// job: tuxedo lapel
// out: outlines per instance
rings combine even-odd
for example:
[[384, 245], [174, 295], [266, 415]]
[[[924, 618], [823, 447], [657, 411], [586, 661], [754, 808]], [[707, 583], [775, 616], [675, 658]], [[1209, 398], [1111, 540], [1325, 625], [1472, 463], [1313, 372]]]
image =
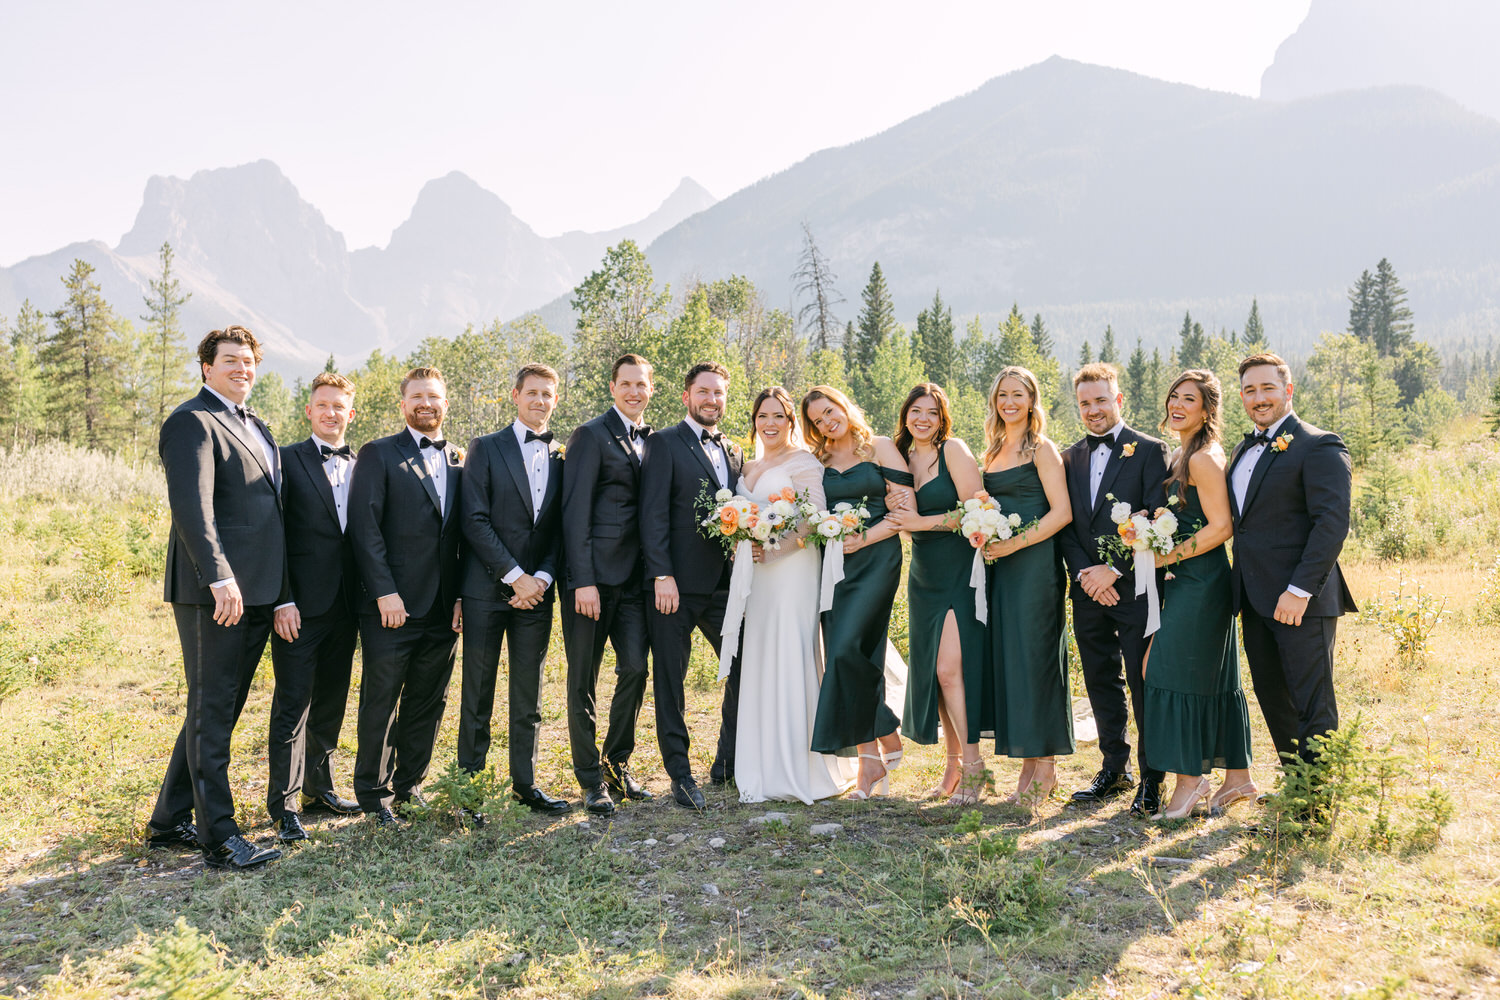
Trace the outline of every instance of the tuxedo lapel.
[[296, 446], [295, 452], [303, 467], [304, 474], [308, 476], [334, 522], [338, 524], [338, 515], [336, 501], [321, 459], [321, 454], [314, 443], [309, 439]]
[[[702, 442], [691, 426], [684, 421], [678, 425], [681, 436], [688, 449], [698, 461], [705, 473], [707, 479], [718, 489], [718, 476], [702, 446]], [[729, 460], [726, 453], [726, 465]]]
[[442, 513], [442, 505], [432, 478], [421, 455], [421, 450], [409, 432], [405, 429], [396, 436], [397, 449], [405, 456], [403, 462], [422, 485], [437, 512]]
[[1135, 440], [1134, 432], [1128, 426], [1121, 429], [1110, 448], [1110, 452], [1093, 505], [1091, 514], [1097, 514], [1106, 500], [1125, 460], [1122, 454], [1123, 447]]
[[611, 408], [604, 414], [604, 426], [613, 439], [618, 447], [622, 450], [634, 467], [639, 472], [640, 458], [630, 440], [628, 431], [615, 409]]
[[1237, 522], [1242, 513], [1234, 487], [1234, 475], [1236, 467], [1245, 450], [1245, 443], [1243, 439], [1233, 450], [1226, 468], [1225, 481], [1228, 491], [1231, 508], [1232, 519]]
[[497, 436], [497, 446], [503, 462], [508, 469], [525, 505], [531, 521], [536, 521], [536, 513], [533, 501], [531, 483], [513, 428], [507, 425]]
[[564, 472], [563, 467], [564, 463], [560, 456], [560, 450], [553, 444], [549, 444], [548, 463], [548, 478], [542, 502], [542, 508], [546, 509], [560, 489]]
[[1285, 452], [1276, 450], [1275, 439], [1285, 435], [1291, 435], [1294, 444], [1300, 425], [1294, 416], [1289, 416], [1278, 429], [1271, 442], [1265, 446], [1256, 464], [1246, 489], [1243, 509], [1248, 510], [1252, 504], [1260, 486], [1271, 466]]
[[[275, 492], [279, 492], [279, 481], [274, 469], [267, 466], [264, 450], [252, 436], [243, 422], [227, 408], [221, 400], [205, 387], [200, 391], [199, 398], [219, 423], [244, 450], [262, 471]], [[256, 417], [252, 417], [261, 428], [271, 446], [273, 454], [277, 453], [274, 441], [267, 427]]]
[[445, 496], [442, 508], [443, 520], [445, 524], [453, 517], [458, 507], [461, 494], [461, 477], [462, 463], [459, 459], [456, 448], [450, 444], [444, 451], [444, 457], [447, 464], [445, 479]]
[[1073, 507], [1080, 524], [1086, 527], [1087, 517], [1091, 512], [1088, 493], [1090, 455], [1086, 437], [1072, 446], [1072, 459], [1067, 466], [1070, 479], [1070, 494], [1074, 501]]

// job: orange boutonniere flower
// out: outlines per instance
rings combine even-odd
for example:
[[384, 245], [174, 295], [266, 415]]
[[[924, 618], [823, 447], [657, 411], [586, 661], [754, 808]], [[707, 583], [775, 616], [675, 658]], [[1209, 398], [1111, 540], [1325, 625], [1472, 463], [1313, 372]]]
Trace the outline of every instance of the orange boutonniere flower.
[[1285, 452], [1293, 439], [1293, 435], [1286, 433], [1277, 436], [1271, 446], [1277, 452]]
[[566, 446], [562, 444], [558, 444], [551, 450], [558, 460], [565, 460], [566, 454]]
[[460, 447], [454, 447], [454, 456], [457, 462], [461, 464], [466, 460], [466, 450]]
[[1137, 442], [1129, 442], [1122, 447], [1122, 456], [1126, 458], [1133, 456], [1136, 450]]

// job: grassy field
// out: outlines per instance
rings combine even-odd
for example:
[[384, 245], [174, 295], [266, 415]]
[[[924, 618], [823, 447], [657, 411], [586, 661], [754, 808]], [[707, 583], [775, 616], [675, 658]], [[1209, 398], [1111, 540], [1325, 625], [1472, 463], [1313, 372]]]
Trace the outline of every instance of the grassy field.
[[[693, 815], [667, 802], [648, 702], [636, 765], [660, 797], [590, 823], [580, 810], [556, 821], [504, 809], [482, 830], [463, 829], [441, 811], [398, 832], [378, 832], [363, 820], [317, 820], [311, 840], [260, 874], [209, 875], [194, 855], [140, 850], [141, 835], [183, 706], [179, 653], [157, 574], [166, 519], [151, 476], [100, 466], [40, 495], [24, 483], [55, 482], [36, 467], [68, 456], [0, 456], [0, 934], [0, 996], [339, 997], [791, 997], [1500, 996], [1500, 974], [1500, 721], [1500, 593], [1489, 509], [1500, 448], [1473, 440], [1439, 453], [1413, 453], [1385, 470], [1381, 496], [1361, 493], [1361, 533], [1348, 568], [1355, 595], [1375, 609], [1342, 624], [1337, 682], [1345, 722], [1359, 719], [1345, 808], [1327, 837], [1292, 837], [1263, 807], [1239, 807], [1227, 817], [1155, 824], [1129, 818], [1124, 803], [1077, 809], [1057, 798], [1030, 810], [993, 801], [967, 812], [923, 800], [943, 763], [936, 748], [910, 747], [889, 800], [750, 806], [707, 786], [709, 812]], [[243, 827], [268, 838], [264, 805], [270, 670], [266, 663], [236, 735], [233, 777]], [[543, 783], [574, 796], [566, 744], [560, 639], [547, 664]], [[699, 773], [706, 777], [718, 699], [705, 658], [689, 690]], [[1061, 765], [1065, 790], [1083, 785], [1099, 762], [1092, 745]], [[1254, 777], [1266, 789], [1274, 783], [1270, 746], [1257, 716]], [[453, 760], [457, 689], [452, 691], [434, 774]], [[354, 747], [351, 709], [337, 766], [346, 794]], [[993, 761], [1001, 791], [1014, 782], [1014, 764]], [[1406, 561], [1379, 561], [1380, 547], [1405, 544]], [[1423, 512], [1401, 539], [1399, 509]], [[1446, 792], [1453, 815], [1445, 819], [1428, 790]]]

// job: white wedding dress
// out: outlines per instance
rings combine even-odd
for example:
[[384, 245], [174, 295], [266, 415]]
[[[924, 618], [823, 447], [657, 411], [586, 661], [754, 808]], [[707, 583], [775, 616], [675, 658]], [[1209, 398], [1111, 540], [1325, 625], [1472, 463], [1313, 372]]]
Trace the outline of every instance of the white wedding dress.
[[[820, 555], [817, 547], [798, 548], [794, 537], [786, 537], [779, 550], [767, 550], [765, 563], [755, 564], [742, 629], [735, 771], [741, 802], [751, 803], [769, 800], [798, 800], [807, 803], [841, 794], [854, 783], [857, 761], [809, 751], [822, 674], [819, 626]], [[739, 493], [765, 507], [771, 495], [790, 485], [795, 492], [807, 491], [813, 504], [820, 509], [824, 505], [823, 467], [810, 453], [800, 452], [760, 474], [752, 491], [742, 484]]]

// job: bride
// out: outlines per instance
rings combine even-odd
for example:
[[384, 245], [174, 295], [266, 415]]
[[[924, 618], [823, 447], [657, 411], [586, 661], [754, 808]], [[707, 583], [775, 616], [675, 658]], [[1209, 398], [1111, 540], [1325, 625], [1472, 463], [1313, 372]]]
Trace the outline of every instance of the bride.
[[[742, 803], [791, 798], [807, 803], [841, 794], [854, 782], [852, 761], [809, 751], [818, 701], [822, 667], [818, 651], [820, 560], [816, 547], [800, 547], [796, 535], [783, 536], [778, 548], [756, 546], [750, 592], [744, 610], [736, 753], [736, 779]], [[802, 443], [791, 398], [782, 386], [763, 389], [751, 407], [757, 455], [742, 471], [739, 493], [764, 507], [787, 486], [797, 493], [805, 491], [815, 508], [824, 507], [823, 465]]]

